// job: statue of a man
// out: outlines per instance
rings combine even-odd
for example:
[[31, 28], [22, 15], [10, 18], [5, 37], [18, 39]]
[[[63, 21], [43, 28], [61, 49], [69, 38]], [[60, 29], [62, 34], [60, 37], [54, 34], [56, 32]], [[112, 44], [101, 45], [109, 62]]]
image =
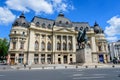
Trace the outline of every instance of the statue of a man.
[[79, 42], [83, 33], [83, 28], [79, 28], [81, 29], [79, 30], [77, 39], [78, 41]]
[[[80, 47], [84, 48], [87, 42], [87, 40], [86, 29], [85, 27], [83, 31], [83, 28], [79, 28], [81, 29], [79, 30], [77, 40], [79, 48], [80, 50]], [[85, 43], [83, 47], [82, 42], [86, 42]]]

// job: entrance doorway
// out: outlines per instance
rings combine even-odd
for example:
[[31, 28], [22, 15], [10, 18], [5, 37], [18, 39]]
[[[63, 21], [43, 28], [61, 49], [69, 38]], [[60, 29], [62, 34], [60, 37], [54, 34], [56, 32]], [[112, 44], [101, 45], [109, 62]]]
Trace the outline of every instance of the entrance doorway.
[[58, 58], [58, 63], [61, 64], [61, 58]]
[[10, 54], [10, 61], [11, 59], [10, 64], [13, 65], [15, 64], [15, 54]]
[[104, 60], [103, 54], [100, 54], [99, 57], [99, 62], [102, 62], [103, 64]]
[[64, 59], [63, 57], [64, 61], [64, 64], [67, 64], [67, 55], [64, 55]]
[[11, 58], [11, 63], [9, 64], [14, 65], [15, 63], [15, 58]]

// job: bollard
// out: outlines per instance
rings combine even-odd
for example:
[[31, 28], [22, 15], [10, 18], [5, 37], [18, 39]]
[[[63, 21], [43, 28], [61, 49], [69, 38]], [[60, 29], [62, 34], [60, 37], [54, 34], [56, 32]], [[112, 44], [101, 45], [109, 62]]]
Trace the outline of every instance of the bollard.
[[88, 68], [88, 66], [84, 66], [87, 68]]
[[95, 68], [97, 68], [97, 65], [95, 65]]
[[77, 68], [78, 68], [77, 64], [76, 67]]
[[56, 69], [56, 66], [54, 66], [54, 69]]
[[114, 68], [116, 66], [113, 65], [112, 67]]
[[29, 70], [31, 70], [31, 67], [29, 67]]
[[67, 66], [64, 67], [67, 68]]
[[3, 67], [3, 70], [7, 69], [5, 68], [7, 67]]
[[43, 65], [42, 68], [43, 69], [44, 69]]
[[17, 67], [17, 71], [18, 70], [21, 68]]

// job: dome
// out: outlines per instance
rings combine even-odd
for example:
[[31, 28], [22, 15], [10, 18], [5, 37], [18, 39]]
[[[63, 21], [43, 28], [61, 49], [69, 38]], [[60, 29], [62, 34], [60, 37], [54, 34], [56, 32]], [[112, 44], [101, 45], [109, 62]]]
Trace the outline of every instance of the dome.
[[64, 15], [61, 11], [58, 15], [58, 16], [55, 21], [55, 25], [57, 26], [64, 27], [72, 27], [72, 24], [70, 20], [64, 17]]
[[25, 28], [29, 27], [29, 23], [27, 22], [23, 13], [22, 13], [19, 18], [17, 18], [13, 24], [13, 26], [16, 26], [27, 27]]
[[96, 34], [101, 33], [103, 33], [103, 31], [97, 23], [95, 21], [94, 27], [94, 31]]

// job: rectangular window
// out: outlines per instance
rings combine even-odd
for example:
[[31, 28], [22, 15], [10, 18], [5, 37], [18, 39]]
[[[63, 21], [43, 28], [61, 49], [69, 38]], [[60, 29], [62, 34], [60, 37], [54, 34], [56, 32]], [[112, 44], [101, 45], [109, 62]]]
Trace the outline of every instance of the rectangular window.
[[34, 63], [37, 64], [38, 64], [39, 60], [39, 55], [38, 54], [34, 54]]
[[24, 43], [22, 41], [20, 44], [20, 49], [24, 49]]
[[13, 49], [16, 49], [16, 42], [13, 42]]
[[24, 54], [19, 54], [19, 57], [18, 62], [20, 63], [24, 63]]

